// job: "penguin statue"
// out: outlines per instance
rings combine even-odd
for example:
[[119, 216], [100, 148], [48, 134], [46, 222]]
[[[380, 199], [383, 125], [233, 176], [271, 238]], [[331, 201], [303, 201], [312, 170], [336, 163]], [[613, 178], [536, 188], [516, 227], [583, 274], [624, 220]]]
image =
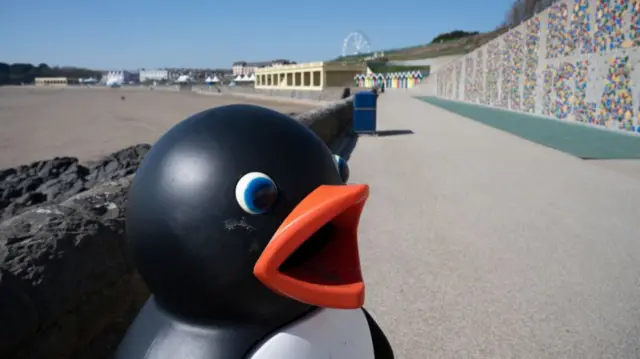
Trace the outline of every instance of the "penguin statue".
[[126, 232], [130, 252], [139, 273], [152, 294], [125, 335], [115, 355], [116, 359], [320, 359], [393, 359], [393, 352], [384, 334], [364, 308], [364, 289], [357, 244], [357, 228], [361, 212], [369, 193], [368, 185], [346, 185], [349, 172], [345, 161], [332, 153], [312, 131], [286, 115], [262, 107], [247, 105], [230, 105], [207, 110], [189, 117], [165, 133], [146, 155], [134, 178], [128, 197]]

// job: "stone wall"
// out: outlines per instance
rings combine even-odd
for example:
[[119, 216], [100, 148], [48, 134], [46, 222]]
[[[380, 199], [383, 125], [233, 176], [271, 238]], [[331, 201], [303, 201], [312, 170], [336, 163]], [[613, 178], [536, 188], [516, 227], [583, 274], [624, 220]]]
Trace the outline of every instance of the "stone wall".
[[[124, 213], [126, 206], [126, 195], [134, 172], [149, 146], [141, 145], [119, 152], [95, 163], [81, 164], [71, 158], [42, 161], [18, 168], [0, 171], [0, 205], [5, 218], [0, 221], [0, 358], [24, 359], [89, 358], [96, 359], [109, 358], [140, 307], [148, 297], [147, 289], [138, 276], [126, 252], [124, 234]], [[347, 99], [313, 111], [295, 116], [299, 121], [312, 129], [328, 144], [333, 144], [351, 125], [353, 108], [352, 99]]]
[[[230, 86], [210, 87], [201, 86], [193, 89], [199, 92], [207, 92], [229, 94], [233, 94], [256, 95], [299, 100], [304, 100], [330, 102], [340, 100], [345, 87], [326, 88], [320, 91], [288, 90], [255, 89], [253, 86], [247, 86], [243, 85], [231, 87]], [[364, 90], [359, 88], [353, 87], [351, 89], [352, 93], [358, 92]]]
[[558, 119], [581, 122], [609, 128], [640, 133], [640, 86], [640, 69], [636, 66], [640, 58], [640, 0], [566, 0], [558, 3], [507, 33], [444, 67], [436, 75], [436, 94], [441, 97], [552, 117]]

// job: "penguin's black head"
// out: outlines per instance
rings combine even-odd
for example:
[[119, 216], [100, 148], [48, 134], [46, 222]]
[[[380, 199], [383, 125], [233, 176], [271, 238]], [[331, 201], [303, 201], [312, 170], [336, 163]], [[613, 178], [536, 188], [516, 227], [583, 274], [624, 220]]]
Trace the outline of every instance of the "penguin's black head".
[[178, 124], [161, 137], [148, 153], [137, 171], [129, 195], [126, 230], [135, 264], [160, 306], [170, 312], [195, 319], [260, 321], [297, 316], [315, 306], [339, 308], [359, 308], [364, 302], [364, 290], [357, 248], [357, 225], [368, 191], [367, 185], [345, 185], [348, 169], [344, 161], [331, 153], [319, 137], [290, 117], [265, 108], [247, 105], [232, 105], [211, 109], [194, 115]]

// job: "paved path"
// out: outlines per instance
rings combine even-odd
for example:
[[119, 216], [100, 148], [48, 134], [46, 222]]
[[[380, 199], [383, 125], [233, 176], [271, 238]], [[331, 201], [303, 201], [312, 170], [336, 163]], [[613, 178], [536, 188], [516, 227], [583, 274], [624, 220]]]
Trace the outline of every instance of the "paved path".
[[416, 359], [481, 358], [640, 358], [640, 179], [633, 170], [619, 171], [613, 167], [581, 160], [458, 116], [398, 93], [380, 95], [379, 127], [388, 130], [413, 130], [414, 134], [383, 137], [360, 137], [350, 160], [353, 182], [370, 183], [373, 193], [361, 221], [361, 253], [368, 287], [367, 305], [390, 337], [398, 358]]

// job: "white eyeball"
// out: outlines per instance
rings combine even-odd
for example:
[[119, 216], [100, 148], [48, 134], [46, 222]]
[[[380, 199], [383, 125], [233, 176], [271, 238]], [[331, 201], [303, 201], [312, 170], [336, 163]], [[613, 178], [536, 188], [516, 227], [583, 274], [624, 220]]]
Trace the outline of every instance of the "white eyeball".
[[257, 172], [252, 172], [244, 175], [237, 183], [235, 191], [236, 199], [240, 207], [247, 213], [256, 215], [268, 212], [276, 202], [278, 195], [278, 189], [273, 180], [265, 174]]

